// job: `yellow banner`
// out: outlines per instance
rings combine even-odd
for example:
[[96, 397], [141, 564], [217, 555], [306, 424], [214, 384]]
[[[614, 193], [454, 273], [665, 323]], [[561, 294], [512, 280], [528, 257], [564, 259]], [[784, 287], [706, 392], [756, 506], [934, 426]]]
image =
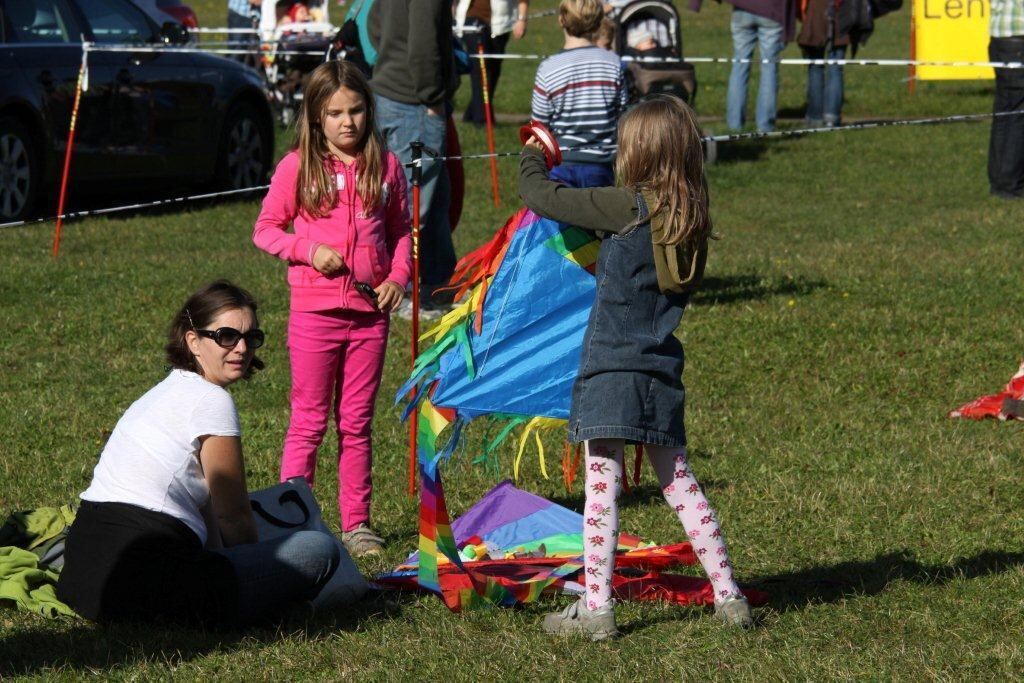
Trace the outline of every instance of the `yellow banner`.
[[[913, 7], [916, 37], [916, 59], [923, 61], [960, 62], [989, 62], [988, 51], [990, 7], [989, 0], [913, 0]], [[983, 67], [919, 66], [916, 71], [918, 80], [969, 80], [994, 78], [993, 68]]]

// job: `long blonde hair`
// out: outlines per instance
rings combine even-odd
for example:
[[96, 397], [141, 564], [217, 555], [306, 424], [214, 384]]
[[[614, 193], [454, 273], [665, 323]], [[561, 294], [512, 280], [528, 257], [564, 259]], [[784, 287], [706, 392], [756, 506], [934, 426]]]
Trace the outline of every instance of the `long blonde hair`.
[[335, 175], [328, 162], [331, 153], [321, 124], [330, 98], [343, 87], [362, 96], [366, 110], [366, 125], [357, 160], [358, 176], [356, 187], [365, 211], [371, 211], [381, 202], [384, 166], [387, 149], [386, 142], [376, 126], [374, 97], [366, 79], [356, 66], [346, 61], [331, 61], [320, 65], [309, 75], [303, 91], [303, 101], [297, 121], [297, 138], [295, 146], [299, 153], [299, 172], [296, 187], [296, 201], [298, 206], [313, 218], [326, 216], [338, 201]]
[[675, 246], [685, 241], [688, 247], [698, 246], [712, 234], [712, 224], [708, 209], [709, 195], [705, 176], [701, 135], [693, 110], [679, 98], [668, 95], [659, 95], [640, 103], [621, 118], [618, 127], [618, 148], [616, 172], [620, 184], [636, 191], [646, 191], [654, 197], [654, 206], [648, 207], [652, 217], [660, 216], [664, 226], [664, 236], [658, 243]]

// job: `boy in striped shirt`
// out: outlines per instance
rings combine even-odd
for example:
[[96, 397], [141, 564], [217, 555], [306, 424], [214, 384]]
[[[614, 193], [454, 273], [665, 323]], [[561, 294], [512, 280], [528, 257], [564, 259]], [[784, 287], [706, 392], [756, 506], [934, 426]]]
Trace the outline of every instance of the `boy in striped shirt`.
[[590, 37], [597, 32], [604, 17], [603, 7], [599, 0], [562, 0], [559, 9], [559, 22], [565, 37], [563, 50], [543, 61], [537, 71], [532, 97], [532, 117], [549, 127], [563, 147], [584, 148], [563, 153], [563, 164], [553, 169], [549, 177], [574, 187], [594, 187], [614, 184], [613, 162], [617, 123], [626, 103], [626, 92], [622, 67], [617, 55], [594, 45]]

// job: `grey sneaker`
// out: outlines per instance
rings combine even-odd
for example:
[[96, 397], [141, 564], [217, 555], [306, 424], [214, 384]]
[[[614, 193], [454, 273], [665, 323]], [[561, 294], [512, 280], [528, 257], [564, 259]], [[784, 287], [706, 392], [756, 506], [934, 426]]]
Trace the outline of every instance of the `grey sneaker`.
[[733, 594], [720, 602], [716, 601], [715, 606], [715, 617], [726, 625], [738, 627], [744, 629], [752, 628], [754, 624], [749, 604], [745, 596]]
[[351, 531], [342, 533], [342, 542], [349, 554], [355, 557], [370, 555], [375, 555], [381, 553], [384, 547], [384, 540], [366, 524], [361, 524]]
[[616, 637], [620, 634], [615, 625], [614, 600], [596, 610], [591, 611], [585, 606], [583, 597], [560, 611], [549, 614], [544, 617], [542, 626], [544, 631], [551, 634], [583, 634], [589, 636], [590, 640], [599, 641]]

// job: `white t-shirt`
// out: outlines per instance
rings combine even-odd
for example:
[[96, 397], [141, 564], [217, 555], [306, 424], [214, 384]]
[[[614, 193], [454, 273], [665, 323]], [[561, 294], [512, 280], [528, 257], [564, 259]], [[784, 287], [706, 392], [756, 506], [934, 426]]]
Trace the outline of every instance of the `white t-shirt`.
[[231, 396], [225, 389], [207, 381], [196, 373], [175, 369], [162, 381], [133, 403], [119, 420], [103, 450], [90, 485], [80, 496], [85, 501], [126, 503], [169, 515], [187, 524], [206, 545], [207, 529], [200, 510], [209, 500], [209, 489], [198, 458], [201, 436], [241, 436], [239, 418]]

